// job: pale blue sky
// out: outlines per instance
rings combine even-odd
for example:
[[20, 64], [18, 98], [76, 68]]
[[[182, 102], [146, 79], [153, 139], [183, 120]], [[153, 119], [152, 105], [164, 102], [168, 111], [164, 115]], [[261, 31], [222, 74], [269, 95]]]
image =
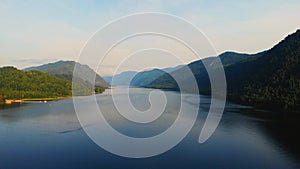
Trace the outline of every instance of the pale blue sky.
[[116, 18], [138, 12], [161, 12], [168, 13], [182, 17], [193, 23], [203, 31], [213, 43], [218, 53], [229, 50], [238, 52], [255, 53], [271, 47], [287, 35], [300, 28], [300, 0], [267, 0], [263, 1], [259, 0], [209, 0], [163, 0], [165, 1], [153, 0], [136, 1], [130, 0], [101, 1], [91, 0], [84, 1], [62, 0], [34, 0], [30, 1], [8, 0], [0, 0], [0, 55], [1, 59], [0, 66], [11, 65], [21, 68], [61, 60], [75, 60], [80, 50], [88, 38], [98, 29], [106, 23]]

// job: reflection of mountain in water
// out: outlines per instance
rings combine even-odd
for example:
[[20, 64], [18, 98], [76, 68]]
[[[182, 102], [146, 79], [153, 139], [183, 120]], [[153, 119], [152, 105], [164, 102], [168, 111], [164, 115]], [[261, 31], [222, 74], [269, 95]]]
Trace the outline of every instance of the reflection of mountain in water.
[[289, 153], [292, 155], [295, 161], [299, 161], [300, 157], [300, 149], [299, 142], [300, 144], [299, 128], [300, 130], [299, 119], [300, 117], [293, 118], [283, 119], [281, 117], [277, 117], [280, 119], [275, 120], [271, 120], [264, 123], [263, 125], [266, 135], [270, 135], [269, 136], [284, 152]]

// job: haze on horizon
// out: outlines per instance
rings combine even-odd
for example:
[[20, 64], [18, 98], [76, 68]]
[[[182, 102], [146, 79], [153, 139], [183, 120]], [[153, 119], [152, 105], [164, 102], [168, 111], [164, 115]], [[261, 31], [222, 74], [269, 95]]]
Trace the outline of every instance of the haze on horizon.
[[[255, 0], [250, 2], [245, 0], [238, 1], [230, 0], [229, 1], [179, 0], [175, 2], [170, 0], [162, 1], [157, 0], [135, 1], [131, 0], [119, 1], [95, 1], [91, 0], [85, 1], [39, 1], [35, 0], [23, 2], [21, 1], [2, 1], [0, 3], [0, 13], [1, 23], [0, 32], [0, 44], [1, 58], [0, 67], [11, 65], [21, 69], [26, 67], [39, 65], [60, 60], [77, 60], [80, 51], [90, 36], [97, 30], [108, 22], [117, 18], [134, 13], [143, 12], [160, 12], [167, 13], [181, 17], [191, 22], [203, 31], [213, 44], [216, 49], [218, 54], [227, 51], [234, 51], [244, 53], [256, 53], [270, 48], [284, 38], [284, 37], [300, 28], [300, 22], [299, 18], [300, 14], [300, 1], [296, 0], [273, 0], [261, 1]], [[153, 66], [163, 68], [180, 64], [180, 62], [174, 61], [168, 61], [166, 53], [166, 58], [159, 62], [159, 65]], [[140, 70], [144, 68], [144, 64], [150, 60], [140, 59], [136, 65], [130, 65], [130, 68], [124, 68], [124, 70]], [[107, 65], [103, 67], [100, 73], [103, 76], [113, 74], [109, 67], [115, 64], [115, 60], [111, 59]], [[185, 62], [188, 63], [194, 60], [187, 57]]]

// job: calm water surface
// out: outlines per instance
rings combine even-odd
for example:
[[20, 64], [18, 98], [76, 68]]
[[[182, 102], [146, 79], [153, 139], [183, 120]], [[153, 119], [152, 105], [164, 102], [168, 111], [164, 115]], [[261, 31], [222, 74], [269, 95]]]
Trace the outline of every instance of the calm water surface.
[[[221, 123], [212, 137], [205, 144], [199, 144], [198, 139], [210, 102], [210, 97], [201, 96], [200, 110], [197, 121], [192, 130], [182, 142], [168, 152], [154, 157], [143, 159], [128, 159], [111, 154], [96, 145], [83, 131], [77, 119], [71, 99], [43, 103], [27, 104], [11, 107], [12, 106], [0, 107], [0, 169], [29, 168], [85, 168], [125, 169], [144, 168], [170, 168], [175, 169], [190, 168], [241, 168], [245, 169], [262, 168], [300, 168], [300, 148], [298, 134], [299, 128], [297, 124], [298, 118], [285, 120], [271, 112], [263, 112], [234, 104], [227, 104]], [[105, 111], [104, 115], [108, 121], [116, 130], [129, 136], [140, 137], [149, 137], [160, 133], [168, 128], [174, 121], [178, 113], [180, 97], [180, 93], [166, 92], [168, 103], [164, 114], [157, 120], [149, 124], [140, 125], [128, 121], [118, 114], [113, 104], [109, 89], [105, 93], [97, 96], [99, 106]], [[145, 110], [150, 107], [147, 101], [148, 89], [131, 89], [131, 100], [138, 110]], [[185, 94], [185, 99], [192, 106], [200, 106], [193, 102], [193, 98], [200, 96]], [[82, 101], [87, 107], [90, 103], [82, 97]], [[124, 94], [120, 89], [118, 94], [121, 98]]]

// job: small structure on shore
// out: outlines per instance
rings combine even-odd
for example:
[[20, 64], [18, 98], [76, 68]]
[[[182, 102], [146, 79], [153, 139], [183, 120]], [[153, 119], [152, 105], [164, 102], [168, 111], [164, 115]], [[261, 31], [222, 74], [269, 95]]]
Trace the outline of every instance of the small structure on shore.
[[14, 100], [6, 99], [5, 102], [5, 104], [21, 104], [22, 102], [22, 100]]

